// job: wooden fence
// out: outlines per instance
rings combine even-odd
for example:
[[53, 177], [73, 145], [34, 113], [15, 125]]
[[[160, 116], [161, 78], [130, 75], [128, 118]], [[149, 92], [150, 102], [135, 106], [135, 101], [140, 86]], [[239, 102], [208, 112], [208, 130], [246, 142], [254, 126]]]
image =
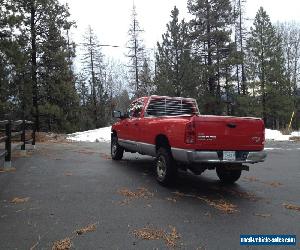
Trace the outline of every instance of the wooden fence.
[[[21, 145], [21, 150], [26, 150], [26, 144], [30, 144], [35, 145], [35, 141], [36, 131], [34, 123], [30, 121], [22, 120], [14, 121], [8, 120], [0, 121], [0, 144], [5, 143], [4, 150], [1, 146], [0, 153], [0, 158], [5, 157], [5, 162], [4, 167], [10, 167], [11, 165], [12, 146], [15, 148]], [[28, 131], [30, 135], [28, 139]], [[29, 126], [32, 129], [28, 130]]]

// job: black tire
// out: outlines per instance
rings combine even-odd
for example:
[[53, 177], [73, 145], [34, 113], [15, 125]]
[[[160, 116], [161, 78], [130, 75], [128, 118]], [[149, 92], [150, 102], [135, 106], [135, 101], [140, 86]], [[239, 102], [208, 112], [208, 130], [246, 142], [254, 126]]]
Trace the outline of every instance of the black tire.
[[118, 142], [118, 137], [115, 135], [113, 135], [111, 139], [111, 156], [113, 160], [121, 160], [123, 156], [124, 150], [124, 148], [119, 145]]
[[177, 173], [177, 167], [175, 162], [172, 157], [170, 150], [166, 148], [162, 147], [158, 149], [157, 154], [155, 166], [156, 179], [158, 183], [164, 186], [168, 186], [168, 185], [172, 184], [176, 177]]
[[234, 183], [240, 178], [242, 170], [236, 169], [230, 170], [223, 166], [220, 166], [216, 168], [216, 172], [218, 176], [221, 181], [222, 182], [228, 184], [232, 184]]

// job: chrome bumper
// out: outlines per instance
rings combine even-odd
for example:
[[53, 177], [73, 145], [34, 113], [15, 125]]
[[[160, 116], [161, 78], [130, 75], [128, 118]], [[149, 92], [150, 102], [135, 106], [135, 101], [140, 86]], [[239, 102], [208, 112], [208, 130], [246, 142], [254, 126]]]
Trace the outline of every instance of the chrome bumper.
[[171, 148], [172, 152], [173, 158], [177, 161], [189, 164], [194, 163], [248, 163], [252, 164], [260, 162], [262, 162], [266, 159], [267, 155], [268, 154], [264, 151], [255, 151], [245, 152], [246, 156], [242, 158], [238, 158], [234, 161], [223, 160], [222, 157], [219, 156], [217, 151], [195, 151], [175, 148]]

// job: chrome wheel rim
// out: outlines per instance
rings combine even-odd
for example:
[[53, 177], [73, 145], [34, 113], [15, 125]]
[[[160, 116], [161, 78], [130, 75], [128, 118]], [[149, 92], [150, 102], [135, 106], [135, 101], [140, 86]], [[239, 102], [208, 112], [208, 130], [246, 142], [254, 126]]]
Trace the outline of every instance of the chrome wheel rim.
[[167, 169], [166, 167], [166, 163], [164, 158], [160, 156], [157, 161], [157, 168], [156, 166], [157, 175], [159, 179], [163, 179], [165, 177]]
[[117, 145], [115, 141], [112, 143], [111, 152], [114, 157], [116, 154], [117, 149]]

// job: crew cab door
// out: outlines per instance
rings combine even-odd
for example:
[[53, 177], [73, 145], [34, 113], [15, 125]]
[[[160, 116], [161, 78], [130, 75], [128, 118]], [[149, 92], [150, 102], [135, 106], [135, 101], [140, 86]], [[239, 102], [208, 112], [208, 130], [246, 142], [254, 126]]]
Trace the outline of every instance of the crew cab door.
[[141, 138], [141, 133], [140, 135], [141, 130], [141, 126], [142, 114], [144, 106], [144, 99], [140, 98], [131, 103], [128, 110], [129, 117], [126, 122], [126, 129], [127, 133], [126, 137], [128, 146], [132, 151], [138, 151], [138, 142], [139, 142]]
[[144, 107], [144, 98], [139, 98], [132, 103], [129, 108], [129, 117], [128, 121], [129, 133], [129, 140], [136, 141], [140, 141], [141, 137], [140, 131], [141, 133], [141, 126], [140, 128], [142, 117], [143, 114], [142, 114]]

